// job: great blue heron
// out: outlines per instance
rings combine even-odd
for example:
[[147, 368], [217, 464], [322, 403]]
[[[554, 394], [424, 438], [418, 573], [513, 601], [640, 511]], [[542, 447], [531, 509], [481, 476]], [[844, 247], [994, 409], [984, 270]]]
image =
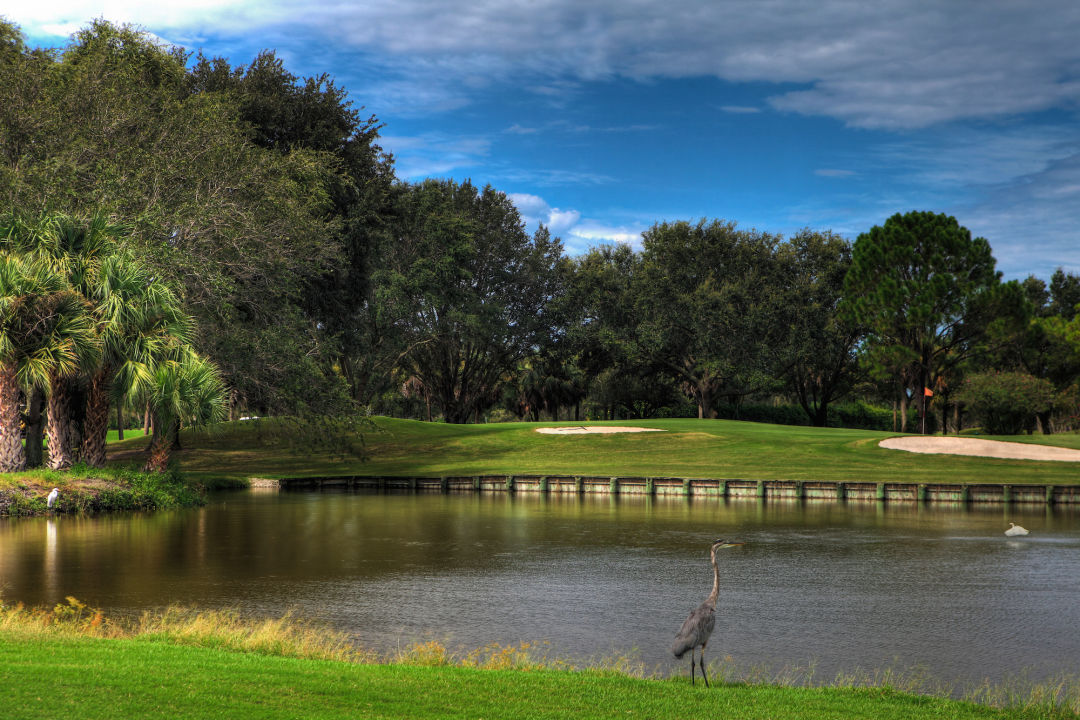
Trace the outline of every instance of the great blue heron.
[[712, 591], [706, 600], [688, 616], [676, 636], [671, 648], [672, 652], [677, 659], [682, 657], [689, 649], [691, 653], [691, 678], [694, 685], [695, 648], [701, 646], [700, 670], [707, 688], [709, 685], [705, 670], [704, 651], [715, 625], [715, 611], [719, 588], [719, 572], [715, 554], [719, 549], [743, 545], [743, 542], [717, 540], [711, 545], [710, 554], [714, 575], [714, 581]]
[[1010, 528], [1003, 533], [1007, 536], [1015, 536], [1028, 535], [1029, 531], [1021, 526], [1017, 525], [1014, 523], [1010, 522]]
[[59, 492], [58, 488], [53, 488], [51, 492], [47, 495], [47, 508], [52, 508], [55, 504], [59, 496]]

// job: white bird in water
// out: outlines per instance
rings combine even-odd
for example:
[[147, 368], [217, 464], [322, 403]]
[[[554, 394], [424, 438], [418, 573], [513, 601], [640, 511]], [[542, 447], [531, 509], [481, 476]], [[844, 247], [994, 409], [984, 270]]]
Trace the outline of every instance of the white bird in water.
[[1023, 527], [1010, 522], [1010, 528], [1003, 533], [1007, 536], [1015, 536], [1028, 535], [1029, 531]]
[[58, 499], [59, 493], [58, 488], [53, 488], [51, 492], [47, 495], [47, 508], [53, 508], [53, 507]]

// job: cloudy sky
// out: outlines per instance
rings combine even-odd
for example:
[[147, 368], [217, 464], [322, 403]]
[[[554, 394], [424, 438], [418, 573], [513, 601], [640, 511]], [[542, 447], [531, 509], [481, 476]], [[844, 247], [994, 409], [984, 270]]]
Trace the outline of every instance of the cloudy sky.
[[576, 253], [603, 242], [639, 242], [640, 232], [656, 221], [716, 217], [784, 235], [805, 227], [834, 230], [852, 238], [896, 212], [930, 210], [948, 213], [991, 243], [1005, 277], [1048, 276], [1059, 266], [1080, 274], [1080, 2], [814, 0], [193, 0], [146, 3], [142, 0], [0, 0], [0, 14], [19, 24], [34, 45], [58, 45], [93, 17], [133, 23], [173, 44], [246, 63], [262, 48], [276, 49], [290, 70], [302, 76], [327, 72], [349, 90], [352, 100], [383, 121], [382, 142], [394, 154], [400, 178], [449, 177], [491, 185], [512, 195], [531, 226], [542, 220]]

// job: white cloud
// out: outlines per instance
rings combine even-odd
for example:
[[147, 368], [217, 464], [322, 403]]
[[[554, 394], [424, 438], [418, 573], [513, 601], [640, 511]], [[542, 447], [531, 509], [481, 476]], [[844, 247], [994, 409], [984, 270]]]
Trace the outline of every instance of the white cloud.
[[572, 235], [576, 238], [586, 241], [591, 245], [603, 243], [616, 243], [635, 244], [640, 243], [644, 228], [635, 228], [623, 225], [607, 225], [592, 221], [588, 221], [574, 228]]
[[838, 178], [850, 177], [857, 174], [855, 171], [843, 169], [823, 168], [814, 170], [814, 174], [821, 177]]
[[899, 170], [907, 174], [913, 183], [949, 188], [998, 185], [1011, 182], [1018, 178], [1041, 172], [1051, 164], [1080, 152], [1080, 140], [1073, 126], [1027, 124], [1023, 126], [1000, 128], [959, 129], [911, 138], [904, 138], [881, 146], [873, 153], [872, 160], [880, 166]]
[[415, 136], [403, 136], [385, 135], [380, 137], [381, 147], [395, 155], [395, 173], [399, 178], [407, 180], [418, 180], [429, 177], [446, 177], [459, 170], [475, 167], [487, 157], [490, 151], [490, 141], [483, 137], [458, 137], [437, 133], [427, 133]]
[[756, 114], [761, 112], [760, 108], [748, 106], [725, 105], [720, 107], [720, 110], [726, 113], [733, 114]]
[[533, 194], [521, 193], [512, 193], [507, 195], [514, 203], [526, 224], [531, 230], [535, 230], [538, 224], [544, 224], [555, 236], [561, 236], [567, 233], [580, 219], [580, 212], [572, 209], [565, 210], [552, 207], [542, 198]]
[[[804, 86], [777, 94], [768, 101], [777, 110], [837, 118], [853, 126], [892, 129], [919, 128], [963, 118], [990, 118], [1080, 105], [1080, 42], [1080, 5], [1070, 0], [1048, 0], [1035, 6], [1008, 0], [958, 0], [936, 4], [912, 0], [866, 3], [832, 0], [806, 3], [801, 0], [729, 0], [723, 3], [703, 3], [698, 0], [596, 0], [583, 6], [575, 0], [506, 3], [468, 0], [375, 0], [310, 4], [305, 0], [193, 0], [166, 2], [63, 0], [23, 4], [5, 13], [28, 29], [59, 31], [103, 14], [116, 21], [138, 23], [169, 38], [197, 34], [308, 34], [344, 52], [363, 52], [386, 61], [390, 82], [400, 81], [461, 101], [467, 89], [508, 81], [563, 102], [581, 82], [620, 76], [641, 80], [674, 77], [714, 76], [735, 82], [795, 83]], [[725, 112], [745, 112], [750, 107], [728, 104]], [[438, 108], [440, 104], [420, 97], [423, 107]], [[398, 104], [404, 107], [409, 98], [403, 89]]]
[[505, 133], [523, 135], [534, 134], [539, 132], [539, 128], [533, 127], [526, 127], [516, 123], [504, 130]]
[[519, 168], [499, 171], [493, 174], [492, 180], [500, 180], [507, 184], [516, 183], [531, 183], [541, 186], [587, 185], [602, 185], [614, 182], [614, 178], [605, 174], [591, 172], [559, 169], [523, 169]]
[[524, 217], [542, 220], [551, 209], [547, 202], [540, 197], [532, 194], [524, 193], [509, 193], [508, 196], [522, 215]]
[[558, 235], [566, 232], [575, 226], [582, 215], [576, 210], [561, 210], [557, 208], [552, 208], [545, 225], [547, 225], [553, 233]]
[[1066, 157], [1048, 162], [1042, 169], [998, 185], [978, 199], [957, 208], [956, 217], [974, 233], [986, 237], [992, 246], [999, 267], [1007, 277], [1023, 277], [1033, 273], [1048, 280], [1048, 269], [1063, 266], [1070, 272], [1080, 272], [1080, 204], [1067, 197], [1080, 191], [1080, 151]]
[[552, 234], [561, 238], [568, 253], [572, 254], [580, 254], [599, 244], [624, 243], [636, 244], [640, 242], [641, 234], [644, 229], [625, 225], [606, 224], [594, 219], [582, 218], [581, 213], [574, 209], [562, 209], [552, 206], [540, 196], [526, 193], [511, 193], [509, 196], [519, 211], [530, 233], [541, 223], [548, 227]]
[[11, 20], [18, 23], [29, 33], [55, 36], [63, 39], [93, 19], [103, 17], [114, 23], [129, 23], [156, 30], [202, 26], [228, 31], [241, 29], [244, 23], [264, 26], [288, 21], [290, 11], [286, 4], [253, 0], [161, 0], [151, 3], [144, 0], [53, 0], [45, 2], [22, 1], [4, 9], [3, 14]]

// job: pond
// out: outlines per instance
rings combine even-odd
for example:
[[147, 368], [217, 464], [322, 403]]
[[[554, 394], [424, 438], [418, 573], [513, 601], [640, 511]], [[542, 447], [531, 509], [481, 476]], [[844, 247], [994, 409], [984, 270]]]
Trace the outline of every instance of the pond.
[[[717, 536], [745, 540], [746, 546], [720, 551], [721, 586], [717, 627], [707, 653], [713, 658], [729, 655], [740, 668], [766, 664], [773, 669], [813, 664], [817, 680], [830, 681], [839, 670], [924, 667], [934, 677], [956, 683], [1026, 674], [1036, 679], [1080, 670], [1080, 511], [1071, 507], [989, 506], [965, 510], [912, 504], [776, 502], [485, 494], [451, 495], [252, 491], [217, 494], [206, 507], [185, 511], [100, 517], [0, 519], [0, 592], [6, 601], [51, 606], [69, 595], [114, 614], [126, 614], [176, 603], [238, 610], [249, 616], [279, 616], [289, 610], [353, 633], [362, 645], [386, 652], [433, 638], [453, 648], [471, 649], [493, 644], [541, 643], [551, 655], [579, 660], [630, 654], [651, 669], [689, 671], [668, 655], [669, 642], [687, 614], [708, 595], [713, 580], [707, 550]], [[1032, 532], [1016, 540], [1003, 535], [1011, 520]]]

